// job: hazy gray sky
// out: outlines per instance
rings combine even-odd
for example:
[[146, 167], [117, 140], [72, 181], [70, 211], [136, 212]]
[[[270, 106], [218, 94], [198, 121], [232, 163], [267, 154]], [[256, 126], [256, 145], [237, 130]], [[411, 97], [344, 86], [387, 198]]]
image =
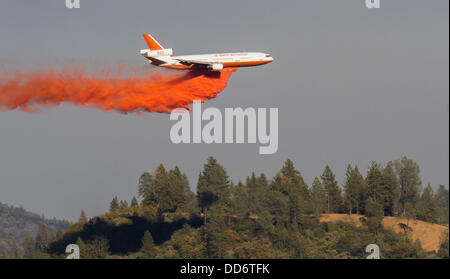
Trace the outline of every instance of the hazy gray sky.
[[203, 107], [279, 107], [279, 149], [275, 155], [258, 155], [258, 144], [224, 145], [171, 144], [169, 137], [171, 122], [168, 115], [148, 113], [144, 117], [75, 107], [68, 104], [36, 114], [14, 111], [0, 111], [0, 202], [23, 206], [27, 209], [53, 217], [75, 220], [83, 208], [90, 217], [106, 211], [113, 196], [128, 200], [137, 193], [137, 179], [143, 171], [152, 171], [161, 162], [171, 168], [177, 164], [189, 176], [192, 187], [196, 185], [197, 176], [208, 156], [215, 156], [235, 182], [254, 171], [272, 177], [287, 158], [291, 158], [308, 183], [321, 174], [325, 165], [329, 163], [341, 184], [348, 163], [357, 164], [364, 173], [372, 160], [383, 163], [405, 155], [420, 163], [424, 183], [449, 185], [449, 73], [448, 0], [381, 0], [381, 9], [366, 10], [364, 0], [246, 1], [205, 1], [81, 0], [81, 9], [67, 10], [63, 0], [0, 0], [0, 70], [13, 66], [19, 70], [65, 63], [71, 60], [82, 65], [126, 64], [145, 67], [147, 61], [138, 54], [139, 49], [146, 48], [141, 33], [152, 33], [165, 47], [172, 47], [176, 54], [188, 54], [233, 51], [258, 51], [272, 53], [276, 62], [260, 67], [241, 69], [232, 75], [228, 86], [217, 98], [206, 103]]

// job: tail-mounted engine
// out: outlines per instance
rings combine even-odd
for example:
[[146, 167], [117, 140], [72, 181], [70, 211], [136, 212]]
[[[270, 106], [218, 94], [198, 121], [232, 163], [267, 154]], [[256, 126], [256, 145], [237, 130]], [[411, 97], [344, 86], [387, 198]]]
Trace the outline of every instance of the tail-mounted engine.
[[173, 55], [173, 51], [172, 48], [168, 48], [166, 49], [154, 50], [152, 51], [149, 49], [140, 50], [140, 54], [145, 57], [152, 57], [165, 56], [169, 56]]

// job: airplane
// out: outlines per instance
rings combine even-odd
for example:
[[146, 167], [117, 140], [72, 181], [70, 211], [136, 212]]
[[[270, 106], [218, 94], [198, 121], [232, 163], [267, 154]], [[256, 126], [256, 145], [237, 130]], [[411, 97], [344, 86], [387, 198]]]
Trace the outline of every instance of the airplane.
[[237, 67], [246, 67], [262, 65], [272, 62], [274, 59], [270, 54], [255, 52], [224, 53], [212, 54], [189, 55], [181, 56], [172, 56], [173, 52], [172, 48], [165, 48], [160, 44], [149, 34], [142, 34], [149, 48], [147, 49], [140, 50], [140, 54], [149, 60], [149, 63], [153, 65], [174, 69], [196, 70], [203, 69], [211, 71], [220, 71], [228, 67], [236, 68]]

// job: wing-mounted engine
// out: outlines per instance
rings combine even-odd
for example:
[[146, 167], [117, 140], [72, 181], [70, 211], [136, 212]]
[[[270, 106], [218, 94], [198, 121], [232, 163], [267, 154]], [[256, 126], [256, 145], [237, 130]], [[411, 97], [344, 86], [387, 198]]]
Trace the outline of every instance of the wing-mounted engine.
[[224, 67], [223, 64], [217, 63], [213, 63], [215, 64], [211, 64], [206, 67], [210, 70], [216, 71], [219, 71], [223, 70]]

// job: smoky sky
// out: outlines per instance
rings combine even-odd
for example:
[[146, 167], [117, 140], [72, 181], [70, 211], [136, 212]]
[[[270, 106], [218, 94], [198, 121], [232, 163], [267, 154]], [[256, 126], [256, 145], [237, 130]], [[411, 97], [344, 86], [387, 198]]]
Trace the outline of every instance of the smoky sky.
[[228, 87], [213, 100], [208, 101], [203, 107], [216, 107], [222, 110], [228, 107], [279, 108], [279, 149], [275, 155], [258, 155], [259, 144], [172, 144], [168, 135], [173, 123], [167, 114], [146, 113], [142, 116], [75, 107], [67, 104], [35, 114], [18, 111], [0, 111], [0, 202], [23, 206], [27, 209], [47, 216], [75, 220], [83, 208], [90, 217], [107, 210], [113, 196], [128, 200], [136, 194], [138, 177], [143, 171], [153, 171], [160, 162], [171, 168], [177, 165], [188, 174], [192, 189], [196, 186], [197, 178], [208, 156], [214, 156], [226, 169], [234, 182], [242, 180], [253, 171], [273, 177], [287, 158], [291, 158], [308, 183], [321, 174], [326, 164], [330, 165], [339, 182], [343, 182], [347, 164], [356, 164], [364, 174], [372, 160], [382, 163], [406, 156], [420, 163], [423, 184], [449, 184], [449, 76], [448, 0], [381, 0], [381, 9], [366, 9], [364, 0], [244, 1], [205, 1], [81, 0], [81, 9], [66, 9], [64, 0], [0, 0], [0, 71], [27, 70], [73, 63], [90, 67], [124, 64], [139, 67], [149, 67], [146, 60], [137, 53], [146, 46], [140, 34], [151, 33], [163, 46], [174, 48], [175, 55], [220, 52], [254, 51], [270, 53], [276, 59], [273, 63], [259, 67], [240, 69], [232, 75]]

